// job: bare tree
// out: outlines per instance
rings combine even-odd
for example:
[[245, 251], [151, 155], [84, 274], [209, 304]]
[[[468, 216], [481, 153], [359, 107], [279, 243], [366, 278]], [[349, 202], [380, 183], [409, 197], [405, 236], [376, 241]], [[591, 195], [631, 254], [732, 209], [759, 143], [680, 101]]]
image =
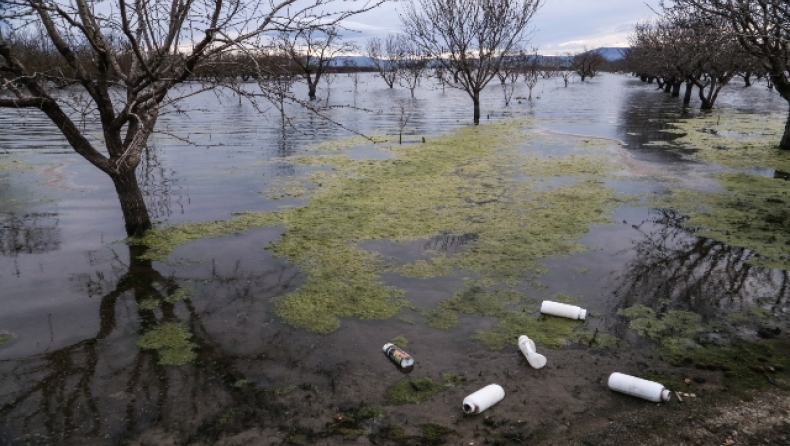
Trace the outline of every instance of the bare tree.
[[373, 38], [369, 40], [366, 45], [366, 54], [371, 60], [377, 71], [389, 88], [393, 88], [398, 76], [398, 64], [397, 66], [398, 53], [397, 42], [398, 36], [394, 34], [388, 34], [384, 42], [379, 38]]
[[355, 49], [354, 43], [343, 42], [338, 29], [332, 25], [328, 27], [301, 29], [295, 32], [281, 32], [279, 39], [279, 43], [284, 51], [289, 55], [296, 65], [297, 70], [308, 85], [308, 96], [313, 101], [316, 97], [317, 85], [329, 66], [334, 57], [351, 52]]
[[537, 48], [533, 48], [532, 54], [526, 54], [522, 55], [522, 62], [520, 65], [526, 84], [529, 90], [529, 95], [528, 99], [531, 100], [534, 87], [537, 85], [540, 75], [540, 64], [539, 57], [537, 53]]
[[631, 48], [628, 55], [628, 63], [650, 79], [657, 79], [659, 87], [677, 97], [682, 81], [687, 83], [686, 95], [684, 99], [684, 106], [689, 104], [692, 86], [697, 86], [702, 110], [709, 110], [713, 108], [720, 91], [735, 75], [751, 64], [752, 58], [741, 49], [728, 30], [729, 24], [719, 17], [708, 14], [693, 13], [687, 8], [673, 8], [666, 8], [663, 15], [655, 22], [638, 24], [632, 37]]
[[396, 56], [395, 63], [398, 68], [397, 71], [398, 77], [405, 86], [410, 89], [411, 97], [415, 97], [415, 90], [421, 78], [424, 76], [429, 64], [430, 58], [420, 52], [416, 44], [405, 35], [400, 34], [395, 38]]
[[604, 63], [606, 61], [601, 54], [594, 50], [589, 50], [585, 47], [582, 51], [571, 56], [570, 57], [573, 70], [580, 78], [583, 83], [588, 78], [592, 78], [596, 76]]
[[473, 101], [473, 118], [475, 125], [480, 123], [480, 93], [501, 68], [503, 57], [525, 41], [528, 27], [543, 0], [420, 0], [408, 4], [401, 16], [405, 33], [415, 41], [421, 53], [431, 55], [436, 64], [443, 67], [442, 73], [454, 75], [456, 82], [446, 84], [464, 90]]
[[[268, 33], [281, 30], [294, 32], [335, 23], [351, 15], [374, 7], [384, 0], [363, 1], [353, 9], [345, 8], [330, 14], [325, 6], [333, 0], [296, 0], [233, 2], [214, 0], [195, 2], [187, 0], [114, 0], [105, 2], [100, 9], [88, 0], [4, 0], [0, 10], [0, 90], [11, 92], [0, 98], [0, 107], [39, 109], [56, 125], [75, 151], [111, 178], [120, 201], [127, 233], [131, 235], [150, 229], [151, 220], [138, 184], [135, 172], [148, 139], [153, 132], [163, 108], [196, 91], [174, 88], [190, 78], [196, 70], [221, 54], [253, 45]], [[24, 59], [17, 44], [22, 35], [21, 31], [40, 30], [43, 37], [57, 50], [60, 66], [69, 68], [57, 74], [75, 86], [69, 95], [58, 94], [44, 75]], [[102, 127], [101, 137], [97, 139], [82, 131], [75, 121], [80, 116], [74, 111], [80, 104], [88, 104], [90, 112], [84, 119], [95, 119]], [[218, 83], [205, 83], [201, 89], [217, 88]]]
[[[723, 17], [729, 24], [731, 34], [746, 52], [759, 59], [766, 70], [773, 85], [782, 97], [790, 103], [790, 25], [790, 4], [785, 0], [677, 0], [673, 3], [679, 7], [690, 9], [691, 13], [703, 13]], [[779, 148], [790, 151], [790, 114], [789, 113]]]
[[522, 62], [523, 53], [518, 55], [506, 56], [497, 74], [504, 94], [505, 106], [509, 106], [510, 103], [515, 90], [516, 83], [520, 75], [520, 65]]

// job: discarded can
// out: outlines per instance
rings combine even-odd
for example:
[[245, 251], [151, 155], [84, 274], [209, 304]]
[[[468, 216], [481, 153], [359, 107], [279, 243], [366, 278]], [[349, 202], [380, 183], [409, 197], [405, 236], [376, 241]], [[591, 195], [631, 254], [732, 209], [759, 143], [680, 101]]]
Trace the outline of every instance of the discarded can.
[[466, 414], [480, 413], [502, 400], [505, 396], [505, 392], [503, 388], [496, 384], [491, 384], [467, 396], [463, 401], [463, 409]]
[[662, 384], [621, 373], [615, 372], [610, 375], [608, 382], [608, 387], [612, 390], [655, 402], [669, 401], [670, 397], [670, 391], [665, 388]]
[[549, 301], [543, 301], [541, 307], [541, 313], [561, 317], [573, 319], [585, 320], [587, 311], [577, 306]]
[[518, 339], [518, 344], [519, 348], [524, 355], [531, 366], [536, 369], [540, 369], [546, 365], [547, 361], [545, 356], [536, 352], [535, 342], [525, 335], [521, 335]]
[[397, 365], [403, 369], [410, 369], [414, 364], [414, 359], [406, 352], [396, 345], [391, 343], [388, 343], [383, 346], [383, 351], [386, 356]]

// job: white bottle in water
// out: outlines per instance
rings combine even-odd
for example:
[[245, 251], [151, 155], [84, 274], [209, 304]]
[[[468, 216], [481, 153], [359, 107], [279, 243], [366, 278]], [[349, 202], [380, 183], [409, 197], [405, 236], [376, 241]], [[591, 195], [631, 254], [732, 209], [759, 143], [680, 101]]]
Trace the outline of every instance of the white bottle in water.
[[612, 390], [616, 391], [655, 402], [669, 401], [670, 397], [670, 390], [667, 390], [662, 384], [621, 373], [615, 372], [610, 375], [608, 382], [608, 387]]
[[588, 311], [577, 306], [549, 301], [543, 301], [541, 307], [541, 313], [555, 316], [581, 320], [585, 320], [587, 312]]
[[463, 409], [466, 414], [480, 413], [502, 400], [505, 396], [505, 392], [503, 388], [496, 384], [491, 384], [467, 396], [463, 401]]
[[545, 356], [536, 352], [535, 342], [525, 335], [521, 335], [518, 339], [518, 344], [519, 348], [524, 355], [531, 366], [536, 369], [540, 369], [546, 365], [547, 361]]

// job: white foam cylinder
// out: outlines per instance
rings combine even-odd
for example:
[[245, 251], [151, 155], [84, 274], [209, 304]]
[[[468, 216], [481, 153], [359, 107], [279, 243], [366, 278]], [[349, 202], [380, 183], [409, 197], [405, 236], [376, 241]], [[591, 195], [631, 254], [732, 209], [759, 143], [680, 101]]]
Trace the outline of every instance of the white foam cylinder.
[[505, 392], [503, 388], [496, 384], [491, 384], [467, 396], [463, 401], [463, 409], [466, 414], [480, 413], [502, 400], [505, 396]]
[[518, 344], [519, 348], [526, 358], [529, 364], [535, 369], [539, 369], [546, 365], [547, 361], [545, 356], [536, 352], [535, 342], [525, 335], [521, 335], [518, 339]]
[[573, 319], [585, 320], [587, 311], [577, 306], [549, 301], [543, 301], [541, 307], [541, 313], [561, 317]]
[[668, 401], [670, 398], [670, 391], [665, 388], [662, 384], [621, 373], [615, 372], [610, 375], [608, 382], [608, 387], [612, 390], [655, 402]]

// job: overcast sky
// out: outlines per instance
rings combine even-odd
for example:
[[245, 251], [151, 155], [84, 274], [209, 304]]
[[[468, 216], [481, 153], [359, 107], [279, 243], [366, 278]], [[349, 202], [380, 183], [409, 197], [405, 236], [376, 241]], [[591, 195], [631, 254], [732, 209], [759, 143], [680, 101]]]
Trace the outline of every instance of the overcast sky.
[[[656, 7], [659, 0], [546, 0], [543, 6], [533, 20], [534, 30], [531, 41], [531, 46], [537, 46], [541, 54], [554, 55], [581, 50], [585, 45], [589, 48], [627, 46], [627, 37], [636, 22], [650, 18], [654, 15], [649, 6]], [[400, 20], [398, 14], [405, 0], [395, 2], [389, 1], [377, 9], [355, 17], [346, 23], [348, 27], [360, 32], [354, 40], [362, 44], [373, 35], [381, 37], [400, 31]]]

